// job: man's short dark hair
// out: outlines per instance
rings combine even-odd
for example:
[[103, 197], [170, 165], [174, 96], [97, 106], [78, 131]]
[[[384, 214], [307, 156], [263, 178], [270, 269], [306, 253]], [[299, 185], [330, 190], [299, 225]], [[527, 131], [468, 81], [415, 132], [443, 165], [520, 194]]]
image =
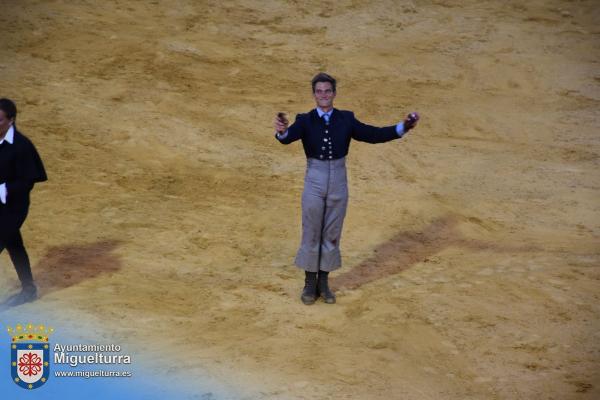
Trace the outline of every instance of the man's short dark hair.
[[0, 110], [1, 110], [5, 113], [7, 118], [10, 119], [16, 118], [17, 113], [17, 109], [15, 104], [12, 100], [5, 98], [0, 98]]
[[333, 92], [335, 93], [336, 91], [336, 81], [333, 77], [328, 74], [324, 73], [317, 73], [312, 80], [312, 86], [313, 94], [315, 91], [315, 87], [318, 82], [327, 82], [331, 83]]

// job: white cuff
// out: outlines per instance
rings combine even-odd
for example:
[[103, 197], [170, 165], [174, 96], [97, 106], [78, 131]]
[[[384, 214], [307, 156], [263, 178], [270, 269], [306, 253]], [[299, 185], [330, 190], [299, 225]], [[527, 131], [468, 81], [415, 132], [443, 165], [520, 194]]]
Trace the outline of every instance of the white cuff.
[[6, 204], [7, 196], [7, 194], [6, 183], [2, 183], [1, 185], [0, 183], [0, 201], [2, 204]]
[[396, 125], [396, 133], [401, 137], [406, 133], [404, 129], [404, 124], [405, 123], [401, 122]]
[[277, 139], [282, 140], [286, 138], [288, 134], [288, 130], [286, 130], [283, 134], [277, 133], [276, 134]]

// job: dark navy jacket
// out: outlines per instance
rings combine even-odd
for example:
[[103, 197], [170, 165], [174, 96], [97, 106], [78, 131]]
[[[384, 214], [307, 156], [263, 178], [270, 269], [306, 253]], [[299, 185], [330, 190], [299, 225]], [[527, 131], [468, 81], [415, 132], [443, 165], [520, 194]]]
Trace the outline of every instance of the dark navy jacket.
[[381, 143], [401, 138], [396, 131], [396, 125], [380, 128], [364, 124], [355, 118], [354, 113], [350, 111], [339, 110], [334, 108], [328, 126], [315, 109], [309, 112], [297, 115], [294, 123], [288, 128], [287, 135], [278, 140], [283, 144], [288, 144], [301, 139], [303, 144], [304, 150], [307, 158], [314, 158], [323, 160], [338, 159], [347, 156], [351, 139], [371, 143]]
[[15, 129], [13, 143], [11, 144], [5, 141], [0, 146], [0, 183], [6, 183], [7, 193], [7, 205], [0, 203], [0, 239], [14, 234], [21, 227], [28, 213], [30, 198], [30, 192], [36, 182], [41, 182], [48, 179], [41, 159], [36, 149], [30, 140]]

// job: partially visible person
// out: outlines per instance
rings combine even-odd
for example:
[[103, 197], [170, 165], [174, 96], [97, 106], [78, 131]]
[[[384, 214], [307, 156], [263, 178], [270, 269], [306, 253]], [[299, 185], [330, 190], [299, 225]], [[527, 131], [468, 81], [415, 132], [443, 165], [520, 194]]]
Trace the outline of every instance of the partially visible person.
[[9, 99], [1, 98], [0, 103], [0, 254], [6, 248], [13, 263], [22, 286], [22, 291], [8, 298], [2, 305], [11, 307], [32, 301], [37, 298], [37, 289], [33, 279], [29, 258], [21, 236], [20, 229], [27, 216], [30, 202], [30, 192], [36, 182], [42, 182], [47, 180], [46, 172], [38, 152], [30, 140], [16, 129], [17, 108], [14, 102]]

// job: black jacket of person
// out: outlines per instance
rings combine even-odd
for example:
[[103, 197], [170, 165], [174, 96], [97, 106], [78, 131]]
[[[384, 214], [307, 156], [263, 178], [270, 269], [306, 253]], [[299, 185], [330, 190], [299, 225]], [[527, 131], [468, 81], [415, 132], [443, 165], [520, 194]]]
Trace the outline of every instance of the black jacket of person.
[[337, 159], [347, 156], [351, 139], [371, 143], [381, 143], [401, 138], [396, 131], [396, 125], [381, 128], [365, 124], [356, 119], [353, 112], [340, 110], [334, 108], [328, 126], [320, 116], [315, 108], [307, 113], [298, 114], [294, 123], [288, 129], [286, 137], [278, 140], [285, 145], [301, 139], [307, 159], [312, 158], [323, 160]]
[[5, 182], [7, 191], [7, 204], [0, 203], [0, 239], [16, 234], [25, 220], [29, 209], [30, 199], [30, 192], [36, 182], [47, 181], [47, 176], [42, 161], [35, 147], [30, 140], [14, 128], [13, 144], [9, 143], [5, 140], [0, 146], [0, 184]]

